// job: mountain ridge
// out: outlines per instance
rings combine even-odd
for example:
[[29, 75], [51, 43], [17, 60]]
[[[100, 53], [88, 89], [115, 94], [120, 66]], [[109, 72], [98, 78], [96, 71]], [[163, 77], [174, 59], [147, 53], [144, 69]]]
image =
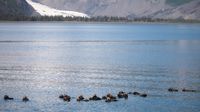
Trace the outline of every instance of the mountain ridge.
[[[118, 17], [139, 18], [147, 17], [148, 18], [174, 19], [189, 19], [200, 20], [200, 0], [33, 0], [31, 1], [36, 2], [47, 6], [58, 10], [74, 11], [86, 14], [92, 17], [101, 16], [109, 16], [109, 17], [113, 16]], [[0, 16], [9, 15], [17, 16], [21, 15], [26, 16], [37, 16], [42, 14], [38, 14], [36, 10], [24, 0], [0, 0]]]
[[[138, 17], [149, 17], [153, 18], [174, 19], [180, 18], [187, 19], [199, 19], [200, 17], [200, 0], [59, 0], [59, 2], [56, 1], [58, 0], [33, 0], [33, 1], [50, 6], [54, 8], [65, 10], [71, 10], [80, 12], [85, 13], [91, 16], [110, 16], [129, 17], [133, 18]], [[187, 9], [187, 11], [186, 12], [193, 12], [193, 14], [187, 13], [183, 12]], [[195, 11], [192, 7], [196, 7]]]

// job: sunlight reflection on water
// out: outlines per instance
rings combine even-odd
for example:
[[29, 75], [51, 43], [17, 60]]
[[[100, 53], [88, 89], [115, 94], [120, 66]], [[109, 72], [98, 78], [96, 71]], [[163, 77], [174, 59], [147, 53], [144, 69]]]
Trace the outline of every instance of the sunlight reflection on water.
[[[170, 111], [190, 111], [199, 112], [199, 100], [200, 96], [199, 93], [191, 93], [187, 94], [181, 92], [173, 94], [167, 92], [168, 87], [189, 88], [200, 90], [199, 81], [200, 83], [200, 56], [199, 25], [185, 25], [184, 28], [180, 28], [180, 25], [162, 25], [118, 24], [101, 25], [99, 24], [89, 24], [89, 25], [60, 23], [56, 24], [47, 23], [39, 24], [25, 23], [21, 25], [8, 23], [9, 25], [0, 23], [0, 84], [1, 96], [7, 94], [16, 98], [16, 100], [6, 102], [0, 99], [0, 111], [37, 111], [62, 111], [66, 110], [73, 111], [109, 111], [113, 112], [118, 111], [140, 111], [144, 112], [147, 107], [152, 112], [159, 109], [165, 112]], [[145, 92], [149, 95], [146, 99], [134, 96], [130, 96], [128, 100], [121, 100], [115, 103], [107, 104], [102, 101], [98, 102], [79, 103], [74, 99], [79, 95], [83, 95], [87, 97], [91, 96], [95, 93], [100, 96], [110, 93], [115, 94], [122, 90], [129, 92], [138, 91]], [[58, 96], [65, 93], [73, 97], [72, 101], [68, 103], [61, 101]], [[25, 104], [20, 99], [26, 95], [32, 100]], [[164, 40], [161, 35], [171, 37]], [[152, 38], [155, 34], [158, 31], [158, 37]], [[140, 34], [144, 30], [148, 34]], [[2, 28], [11, 29], [11, 32]], [[186, 33], [180, 32], [187, 29]], [[117, 36], [114, 32], [119, 31]], [[177, 36], [174, 40], [173, 36]], [[141, 36], [141, 40], [137, 39]], [[15, 29], [19, 27], [22, 29]], [[182, 39], [178, 39], [182, 36]]]

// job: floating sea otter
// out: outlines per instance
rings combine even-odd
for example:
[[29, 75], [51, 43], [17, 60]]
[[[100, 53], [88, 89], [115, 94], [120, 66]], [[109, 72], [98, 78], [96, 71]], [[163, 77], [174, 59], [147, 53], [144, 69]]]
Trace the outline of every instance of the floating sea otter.
[[7, 95], [5, 95], [4, 98], [4, 100], [13, 100], [15, 98], [12, 98]]
[[96, 94], [94, 95], [93, 96], [88, 99], [90, 100], [95, 100], [93, 101], [101, 100], [100, 96], [99, 98]]
[[22, 99], [23, 102], [25, 102], [29, 101], [28, 97], [26, 96], [25, 95]]
[[117, 96], [119, 97], [117, 98], [123, 98], [128, 99], [128, 94], [122, 91], [120, 91]]
[[70, 102], [71, 98], [70, 96], [66, 95], [61, 95], [58, 97], [64, 100], [62, 101], [65, 101]]

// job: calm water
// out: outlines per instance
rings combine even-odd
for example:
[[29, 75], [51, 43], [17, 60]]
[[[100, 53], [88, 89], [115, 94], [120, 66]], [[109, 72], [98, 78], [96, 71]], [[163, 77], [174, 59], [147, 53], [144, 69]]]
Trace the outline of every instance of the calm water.
[[[179, 89], [186, 88], [200, 90], [200, 24], [108, 24], [98, 24], [68, 23], [58, 23], [0, 23], [0, 111], [5, 112], [10, 112], [14, 111], [19, 112], [38, 111], [61, 112], [65, 111], [100, 112], [148, 112], [154, 112], [158, 111], [167, 112], [200, 112], [200, 92], [192, 93], [182, 93], [184, 92], [170, 93], [166, 90], [170, 87], [174, 87]], [[128, 92], [135, 91], [143, 92], [148, 94], [148, 98], [143, 98], [130, 95], [128, 100], [121, 99], [117, 102], [107, 103], [103, 101], [92, 102], [76, 102], [75, 97], [82, 95], [89, 97], [96, 93], [99, 97], [109, 93], [116, 95], [121, 90]], [[72, 101], [68, 103], [59, 99], [58, 96], [65, 93], [73, 97]], [[15, 101], [3, 101], [4, 94], [14, 97]], [[21, 99], [25, 94], [32, 100], [26, 103], [22, 102]]]

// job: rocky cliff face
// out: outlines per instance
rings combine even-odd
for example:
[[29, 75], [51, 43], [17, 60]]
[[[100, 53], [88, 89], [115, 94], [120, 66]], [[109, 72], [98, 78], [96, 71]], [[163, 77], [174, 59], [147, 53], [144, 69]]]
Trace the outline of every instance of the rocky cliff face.
[[15, 16], [15, 15], [19, 16], [22, 15], [29, 16], [35, 13], [34, 12], [34, 11], [31, 6], [29, 6], [25, 0], [0, 0], [0, 15], [2, 16], [7, 15], [11, 15]]
[[200, 17], [200, 0], [32, 0], [58, 9], [62, 9], [76, 11], [80, 12], [85, 13], [91, 16], [118, 16], [127, 17], [125, 16], [132, 17], [142, 17], [163, 18], [176, 18], [195, 19], [199, 19]]
[[[200, 0], [32, 0], [32, 1], [40, 3], [56, 9], [72, 11], [81, 12], [89, 15], [90, 16], [112, 16], [127, 17], [131, 18], [138, 17], [145, 17], [171, 19], [183, 18], [186, 19], [196, 19], [200, 20]], [[0, 15], [6, 15], [4, 14], [15, 15], [31, 15], [36, 14], [32, 7], [31, 6], [27, 4], [25, 0], [0, 0]]]

